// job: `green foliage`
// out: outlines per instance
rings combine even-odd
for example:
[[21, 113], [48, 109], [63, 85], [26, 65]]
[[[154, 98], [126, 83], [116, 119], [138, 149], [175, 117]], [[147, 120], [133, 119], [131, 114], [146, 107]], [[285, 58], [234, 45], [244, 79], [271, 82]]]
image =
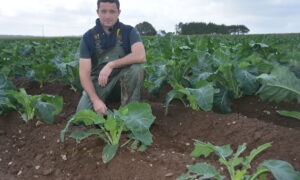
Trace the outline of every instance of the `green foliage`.
[[[21, 88], [19, 91], [11, 90], [5, 91], [9, 94], [13, 96], [14, 100], [15, 101], [10, 101], [10, 105], [17, 111], [19, 112], [22, 118], [25, 122], [27, 122], [32, 119], [37, 115], [44, 121], [50, 124], [54, 123], [54, 115], [56, 115], [60, 113], [62, 109], [63, 105], [63, 101], [62, 97], [44, 94], [38, 95], [28, 95], [25, 90], [26, 89]], [[16, 104], [13, 102], [17, 102]]]
[[285, 180], [293, 180], [300, 179], [300, 173], [294, 170], [293, 166], [288, 163], [284, 161], [278, 160], [266, 160], [268, 161], [264, 161], [261, 165], [262, 167], [267, 169], [271, 171], [272, 175], [278, 180], [284, 179]]
[[[246, 95], [253, 95], [257, 94], [264, 100], [277, 101], [289, 101], [297, 99], [296, 95], [292, 93], [297, 91], [298, 81], [300, 79], [299, 48], [299, 42], [300, 38], [299, 34], [265, 35], [246, 35], [242, 36], [234, 35], [212, 35], [190, 36], [175, 36], [167, 33], [167, 35], [158, 37], [143, 37], [143, 42], [145, 46], [147, 55], [145, 86], [151, 94], [158, 96], [163, 88], [172, 88], [166, 98], [165, 96], [166, 113], [169, 105], [173, 99], [179, 99], [188, 107], [200, 110], [208, 110], [212, 107], [223, 113], [231, 113], [231, 101], [236, 98], [240, 98]], [[80, 38], [55, 38], [43, 39], [31, 38], [33, 39], [1, 40], [0, 45], [1, 50], [0, 55], [1, 62], [0, 71], [10, 78], [26, 77], [31, 80], [39, 81], [42, 85], [46, 82], [51, 82], [56, 81], [68, 83], [71, 89], [75, 91], [82, 90], [79, 77], [78, 63], [79, 55], [78, 49]], [[197, 97], [199, 88], [198, 84], [205, 81], [209, 84], [210, 92], [206, 91], [209, 95], [209, 100], [203, 100]], [[282, 85], [274, 88], [267, 81], [271, 79], [272, 84]], [[277, 71], [278, 66], [287, 68], [282, 72]], [[283, 79], [290, 80], [284, 83]], [[211, 101], [211, 94], [214, 95]]]
[[26, 122], [33, 119], [35, 114], [37, 101], [39, 97], [37, 96], [35, 96], [27, 95], [25, 89], [20, 89], [20, 91], [14, 91], [12, 90], [6, 92], [10, 94], [17, 100], [17, 101], [20, 105], [20, 109], [16, 106], [15, 105], [15, 110], [19, 112], [23, 120]]
[[[81, 89], [78, 71], [78, 64], [79, 54], [78, 49], [80, 38], [51, 38], [47, 39], [43, 38], [37, 39], [38, 38], [27, 39], [5, 40], [1, 40], [0, 44], [1, 50], [0, 55], [1, 63], [0, 72], [4, 73], [10, 77], [25, 77], [29, 79], [38, 81], [42, 87], [45, 82], [51, 82], [55, 81], [64, 82], [70, 83], [71, 88], [75, 90], [81, 90]], [[66, 64], [72, 67], [63, 66], [65, 67], [59, 66], [61, 64]]]
[[180, 176], [181, 177], [176, 178], [176, 180], [188, 180], [201, 179], [205, 179], [214, 178], [219, 180], [223, 179], [223, 176], [220, 176], [219, 172], [211, 165], [204, 163], [196, 163], [195, 165], [187, 166], [188, 170], [188, 172], [187, 173]]
[[284, 100], [287, 101], [297, 100], [299, 104], [300, 102], [300, 79], [297, 78], [287, 67], [281, 66], [275, 66], [271, 73], [272, 74], [263, 74], [257, 77], [257, 79], [263, 84], [257, 93], [258, 95], [259, 93], [260, 98], [264, 100], [268, 99], [270, 101], [280, 102]]
[[295, 118], [299, 120], [300, 120], [300, 112], [296, 111], [285, 111], [280, 110], [276, 111], [276, 112], [283, 116], [285, 116]]
[[[190, 156], [199, 157], [203, 155], [204, 157], [208, 157], [211, 153], [215, 153], [219, 158], [219, 162], [227, 168], [231, 180], [254, 180], [258, 178], [261, 180], [265, 180], [266, 178], [265, 173], [271, 173], [278, 180], [287, 179], [294, 180], [300, 178], [300, 172], [295, 171], [293, 167], [288, 163], [284, 161], [278, 160], [268, 160], [259, 165], [256, 171], [251, 171], [250, 171], [251, 165], [250, 165], [256, 156], [266, 149], [270, 147], [272, 143], [267, 143], [262, 145], [257, 148], [252, 150], [248, 156], [244, 157], [239, 157], [246, 149], [246, 144], [239, 145], [235, 153], [233, 151], [229, 145], [221, 146], [215, 146], [210, 143], [206, 143], [196, 140], [195, 141], [195, 147]], [[204, 163], [198, 163], [192, 166], [188, 166], [188, 173], [184, 174], [177, 178], [177, 180], [207, 179], [212, 178], [219, 180], [226, 178], [225, 176], [221, 176], [219, 172], [212, 166], [208, 164]], [[254, 174], [248, 174], [251, 172]]]
[[2, 115], [7, 112], [13, 109], [13, 106], [11, 106], [10, 101], [13, 101], [13, 99], [10, 95], [6, 93], [6, 90], [15, 90], [16, 88], [9, 79], [7, 79], [6, 75], [4, 75], [1, 71], [0, 73], [0, 115]]
[[239, 88], [242, 90], [243, 94], [247, 95], [251, 95], [255, 93], [258, 89], [259, 88], [259, 84], [256, 79], [256, 76], [251, 71], [251, 69], [236, 69], [235, 72], [235, 77], [238, 83]]
[[[166, 111], [166, 115], [168, 111], [168, 107], [170, 103], [173, 99], [180, 99], [185, 105], [190, 107], [193, 109], [197, 110], [201, 109], [205, 111], [210, 111], [212, 108], [214, 95], [215, 91], [212, 85], [206, 81], [199, 81], [196, 87], [198, 88], [185, 88], [178, 84], [172, 84], [173, 90], [172, 90], [167, 94], [165, 103]], [[186, 105], [184, 98], [186, 96], [189, 103], [189, 105]]]
[[62, 60], [58, 58], [54, 58], [53, 61], [55, 65], [55, 66], [59, 71], [59, 76], [63, 77], [63, 81], [69, 84], [70, 84], [72, 90], [77, 91], [79, 90], [80, 92], [82, 89], [79, 74], [79, 66], [78, 68], [79, 61], [66, 60], [60, 61]]
[[214, 100], [213, 104], [215, 108], [219, 110], [221, 112], [225, 114], [226, 113], [230, 113], [231, 111], [231, 102], [232, 96], [230, 91], [229, 90], [222, 86], [217, 84], [216, 88], [220, 89], [219, 90], [219, 92], [214, 94]]
[[[298, 47], [299, 35], [297, 35], [273, 36], [208, 36], [177, 36], [167, 35], [163, 37], [155, 38], [146, 38], [145, 44], [147, 55], [146, 76], [145, 85], [151, 94], [158, 95], [161, 89], [167, 87], [173, 88], [166, 95], [165, 100], [166, 112], [172, 99], [179, 99], [188, 107], [200, 110], [205, 110], [197, 104], [196, 97], [191, 96], [190, 89], [198, 89], [197, 84], [205, 81], [211, 85], [210, 91], [209, 95], [213, 94], [213, 101], [206, 101], [212, 104], [206, 107], [212, 106], [223, 113], [231, 113], [231, 99], [241, 98], [245, 95], [255, 95], [259, 89], [258, 93], [262, 99], [272, 100], [278, 96], [271, 95], [277, 88], [273, 90], [270, 86], [270, 96], [265, 96], [266, 84], [263, 78], [267, 75], [274, 75], [274, 81], [280, 81], [287, 76], [278, 77], [278, 72], [272, 73], [278, 66], [287, 68], [284, 74], [294, 76], [299, 79], [300, 75], [300, 68], [297, 59], [299, 59]], [[299, 84], [295, 78], [288, 78], [294, 81], [290, 84], [289, 89], [295, 90]], [[294, 98], [282, 98], [278, 101], [289, 101]], [[284, 43], [289, 44], [288, 49], [281, 44]], [[294, 54], [290, 59], [291, 54]]]
[[125, 124], [128, 129], [132, 132], [133, 138], [134, 139], [139, 141], [146, 145], [151, 145], [152, 143], [152, 136], [150, 132], [150, 128], [155, 119], [156, 118], [152, 115], [152, 111], [151, 108], [149, 104], [141, 103], [132, 103], [128, 105], [121, 108], [120, 108], [118, 112], [115, 112], [119, 118], [125, 121]]
[[121, 135], [125, 131], [130, 130], [131, 134], [129, 137], [134, 140], [135, 147], [137, 145], [137, 141], [141, 142], [143, 147], [148, 146], [152, 144], [152, 135], [149, 129], [155, 118], [152, 114], [150, 105], [142, 103], [134, 102], [136, 103], [131, 103], [113, 112], [108, 112], [106, 119], [102, 116], [97, 114], [91, 110], [83, 110], [74, 115], [68, 122], [64, 130], [61, 131], [61, 139], [63, 143], [64, 137], [69, 128], [72, 123], [76, 123], [81, 122], [87, 126], [93, 125], [99, 127], [99, 129], [86, 130], [80, 131], [78, 130], [73, 132], [70, 136], [75, 139], [78, 143], [82, 140], [92, 135], [98, 135], [99, 138], [103, 139], [106, 143], [105, 147], [103, 148], [102, 155], [103, 162], [106, 163], [114, 157], [117, 152]]
[[44, 63], [40, 64], [32, 64], [33, 75], [36, 81], [37, 80], [42, 88], [45, 82], [50, 82], [53, 78], [52, 76], [51, 78], [51, 73], [55, 72], [56, 71], [56, 67], [55, 69], [54, 64], [48, 63]]

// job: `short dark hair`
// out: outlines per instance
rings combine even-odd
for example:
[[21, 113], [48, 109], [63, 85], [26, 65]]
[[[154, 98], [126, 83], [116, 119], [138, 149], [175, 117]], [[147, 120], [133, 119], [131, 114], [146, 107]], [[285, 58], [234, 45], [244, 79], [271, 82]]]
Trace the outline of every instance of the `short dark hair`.
[[116, 3], [118, 9], [120, 9], [120, 4], [119, 0], [98, 0], [97, 3], [97, 9], [101, 8], [100, 7], [100, 3], [102, 2], [105, 2]]

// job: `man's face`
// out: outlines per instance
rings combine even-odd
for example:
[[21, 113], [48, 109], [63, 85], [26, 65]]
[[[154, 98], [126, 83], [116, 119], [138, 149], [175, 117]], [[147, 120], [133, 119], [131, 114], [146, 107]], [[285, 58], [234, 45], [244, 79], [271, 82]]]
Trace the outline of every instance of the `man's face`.
[[97, 9], [97, 13], [99, 17], [101, 23], [104, 29], [112, 28], [117, 21], [120, 14], [120, 10], [117, 7], [116, 3], [105, 2], [101, 2], [98, 11]]

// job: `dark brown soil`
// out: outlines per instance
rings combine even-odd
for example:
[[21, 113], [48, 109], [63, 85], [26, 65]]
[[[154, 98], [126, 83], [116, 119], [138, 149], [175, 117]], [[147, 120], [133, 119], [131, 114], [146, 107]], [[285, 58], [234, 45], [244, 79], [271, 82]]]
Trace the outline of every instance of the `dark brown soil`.
[[[164, 116], [163, 100], [145, 96], [143, 101], [151, 104], [156, 120], [151, 129], [153, 136], [153, 145], [144, 152], [136, 152], [125, 146], [120, 148], [114, 159], [106, 164], [102, 163], [101, 154], [104, 142], [96, 137], [90, 137], [78, 144], [72, 139], [68, 137], [64, 143], [59, 142], [59, 133], [65, 126], [69, 116], [73, 114], [75, 110], [81, 93], [71, 91], [67, 84], [49, 83], [40, 88], [38, 83], [22, 79], [15, 82], [18, 88], [23, 87], [31, 94], [39, 94], [44, 93], [64, 96], [64, 111], [54, 119], [57, 119], [53, 125], [37, 125], [37, 119], [24, 124], [17, 112], [10, 112], [0, 118], [0, 180], [7, 180], [21, 179], [26, 180], [39, 179], [44, 180], [91, 180], [95, 179], [108, 180], [153, 180], [174, 179], [186, 171], [186, 166], [200, 161], [218, 165], [216, 156], [211, 156], [207, 158], [193, 158], [189, 156], [193, 148], [193, 139], [211, 143], [215, 145], [231, 144], [235, 150], [241, 143], [247, 143], [248, 148], [245, 156], [253, 149], [264, 143], [273, 142], [273, 146], [257, 156], [254, 162], [253, 167], [265, 160], [273, 159], [284, 160], [293, 165], [296, 170], [300, 171], [300, 121], [280, 116], [274, 110], [299, 110], [300, 106], [295, 103], [282, 103], [278, 104], [260, 101], [258, 97], [251, 96], [242, 98], [233, 102], [233, 113], [225, 115], [214, 112], [206, 112], [196, 111], [186, 108], [182, 104], [175, 102], [170, 105], [168, 115]], [[126, 141], [125, 134], [121, 143]], [[111, 108], [117, 106], [110, 103]]]

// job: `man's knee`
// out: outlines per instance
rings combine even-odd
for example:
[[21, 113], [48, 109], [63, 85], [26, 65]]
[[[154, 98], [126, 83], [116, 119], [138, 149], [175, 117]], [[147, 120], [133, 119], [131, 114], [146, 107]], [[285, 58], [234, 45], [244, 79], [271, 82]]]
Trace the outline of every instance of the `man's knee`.
[[130, 65], [128, 72], [129, 73], [135, 76], [142, 76], [143, 78], [144, 74], [144, 68], [142, 64], [134, 64]]

